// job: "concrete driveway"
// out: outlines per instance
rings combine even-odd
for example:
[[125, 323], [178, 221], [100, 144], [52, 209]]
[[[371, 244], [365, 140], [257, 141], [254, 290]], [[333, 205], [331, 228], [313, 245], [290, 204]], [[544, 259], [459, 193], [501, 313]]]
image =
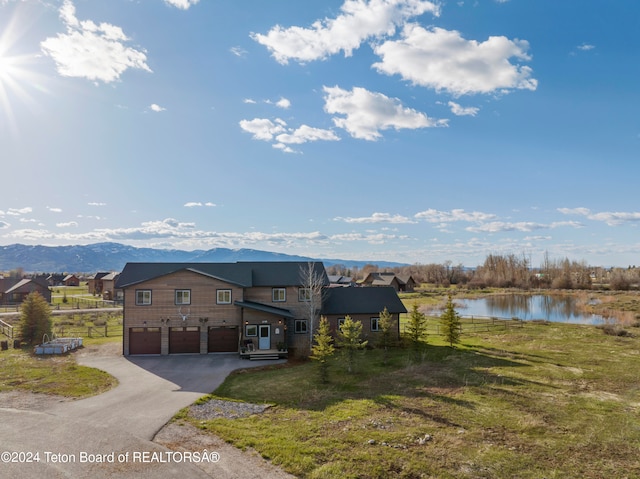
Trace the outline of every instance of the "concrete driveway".
[[[121, 356], [87, 356], [79, 358], [79, 363], [106, 371], [119, 379], [119, 386], [106, 393], [83, 400], [57, 403], [44, 412], [0, 408], [0, 477], [29, 478], [37, 477], [58, 478], [92, 477], [97, 479], [117, 477], [134, 478], [172, 478], [176, 477], [203, 478], [211, 477], [194, 463], [201, 461], [216, 461], [215, 451], [207, 451], [206, 460], [202, 451], [189, 451], [199, 456], [175, 453], [150, 441], [178, 410], [189, 405], [203, 395], [211, 392], [221, 384], [229, 373], [236, 369], [266, 365], [265, 362], [242, 360], [235, 354], [212, 354], [125, 358]], [[39, 452], [38, 462], [33, 461]], [[275, 360], [267, 364], [278, 364]]]

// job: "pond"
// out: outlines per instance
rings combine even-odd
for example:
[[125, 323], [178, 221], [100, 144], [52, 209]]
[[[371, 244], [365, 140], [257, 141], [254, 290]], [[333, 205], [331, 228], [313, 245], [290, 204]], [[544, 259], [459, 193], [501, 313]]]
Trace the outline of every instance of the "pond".
[[606, 322], [606, 318], [602, 316], [593, 314], [586, 314], [579, 311], [577, 298], [571, 296], [549, 295], [531, 295], [510, 294], [490, 296], [479, 299], [455, 299], [456, 311], [462, 316], [467, 317], [473, 316], [492, 317], [507, 319], [516, 318], [524, 320], [545, 320], [553, 322], [559, 322], [579, 324], [601, 324]]

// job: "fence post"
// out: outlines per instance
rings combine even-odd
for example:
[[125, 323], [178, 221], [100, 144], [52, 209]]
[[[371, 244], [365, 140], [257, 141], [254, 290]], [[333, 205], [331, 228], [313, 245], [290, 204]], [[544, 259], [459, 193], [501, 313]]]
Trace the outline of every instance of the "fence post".
[[106, 323], [105, 322], [104, 331], [105, 331], [104, 334], [105, 337], [108, 337], [108, 329], [107, 329], [108, 327]]

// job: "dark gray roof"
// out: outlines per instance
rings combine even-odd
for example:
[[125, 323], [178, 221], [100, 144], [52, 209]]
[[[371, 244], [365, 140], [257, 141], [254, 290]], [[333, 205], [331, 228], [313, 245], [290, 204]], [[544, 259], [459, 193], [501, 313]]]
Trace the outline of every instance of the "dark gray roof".
[[238, 306], [272, 314], [278, 316], [290, 318], [294, 318], [294, 315], [287, 309], [275, 307], [268, 305], [251, 301], [235, 301], [234, 304]]
[[[242, 287], [271, 286], [292, 286], [301, 285], [301, 270], [307, 267], [307, 262], [239, 262], [235, 263], [127, 263], [116, 282], [116, 288], [125, 288], [156, 278], [179, 271], [188, 270], [215, 278]], [[321, 262], [312, 263], [315, 271], [323, 280], [324, 284], [329, 284], [324, 267]]]
[[327, 290], [322, 309], [321, 314], [342, 314], [346, 315], [353, 314], [378, 314], [386, 307], [390, 313], [405, 313], [408, 312], [393, 287], [379, 287], [375, 288], [357, 287], [350, 288], [332, 288]]

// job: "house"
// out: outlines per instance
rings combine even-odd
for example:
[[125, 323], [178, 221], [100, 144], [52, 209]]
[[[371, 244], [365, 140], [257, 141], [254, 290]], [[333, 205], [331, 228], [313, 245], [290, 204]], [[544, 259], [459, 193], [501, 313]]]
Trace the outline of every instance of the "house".
[[348, 291], [357, 292], [362, 288], [328, 288], [329, 282], [322, 262], [239, 262], [235, 263], [127, 263], [114, 285], [123, 291], [123, 355], [189, 353], [236, 352], [245, 347], [264, 351], [275, 350], [278, 345], [285, 345], [291, 354], [308, 355], [310, 346], [310, 326], [307, 312], [316, 302], [309, 288], [302, 279], [304, 270], [311, 266], [314, 276], [318, 278], [323, 290], [317, 303], [315, 319], [326, 312], [335, 322], [347, 315], [357, 318], [367, 318], [366, 334], [375, 332], [375, 326], [371, 327], [371, 318], [387, 307], [396, 314], [405, 311], [393, 289], [370, 291], [352, 296], [353, 301], [349, 302]]
[[328, 319], [331, 331], [335, 334], [347, 314], [353, 319], [361, 322], [363, 326], [363, 338], [369, 341], [371, 345], [375, 344], [381, 331], [379, 320], [380, 313], [386, 308], [395, 321], [394, 336], [400, 338], [399, 314], [408, 312], [393, 287], [388, 287], [374, 288], [330, 288], [325, 293], [321, 310], [321, 314]]
[[46, 281], [41, 279], [33, 278], [16, 279], [16, 278], [0, 279], [0, 304], [10, 305], [22, 303], [28, 294], [35, 292], [39, 292], [48, 303], [51, 303], [51, 292]]
[[102, 293], [103, 299], [115, 301], [122, 302], [123, 298], [123, 290], [115, 288], [115, 284], [120, 273], [113, 272], [106, 275], [101, 278], [102, 286]]
[[80, 282], [79, 278], [75, 275], [74, 274], [70, 274], [65, 276], [63, 280], [63, 284], [66, 286], [79, 286]]
[[95, 295], [102, 295], [103, 291], [103, 285], [102, 278], [108, 275], [110, 272], [98, 272], [88, 278], [87, 279], [88, 293]]
[[356, 282], [354, 281], [352, 277], [348, 277], [339, 275], [328, 275], [329, 281], [331, 287], [349, 287], [356, 286]]
[[416, 283], [412, 277], [409, 275], [400, 276], [392, 272], [371, 272], [362, 281], [360, 285], [372, 287], [393, 287], [398, 292], [411, 292], [415, 290]]
[[47, 281], [49, 286], [62, 286], [64, 283], [65, 275], [61, 274], [57, 274], [53, 273], [46, 277], [46, 281]]

